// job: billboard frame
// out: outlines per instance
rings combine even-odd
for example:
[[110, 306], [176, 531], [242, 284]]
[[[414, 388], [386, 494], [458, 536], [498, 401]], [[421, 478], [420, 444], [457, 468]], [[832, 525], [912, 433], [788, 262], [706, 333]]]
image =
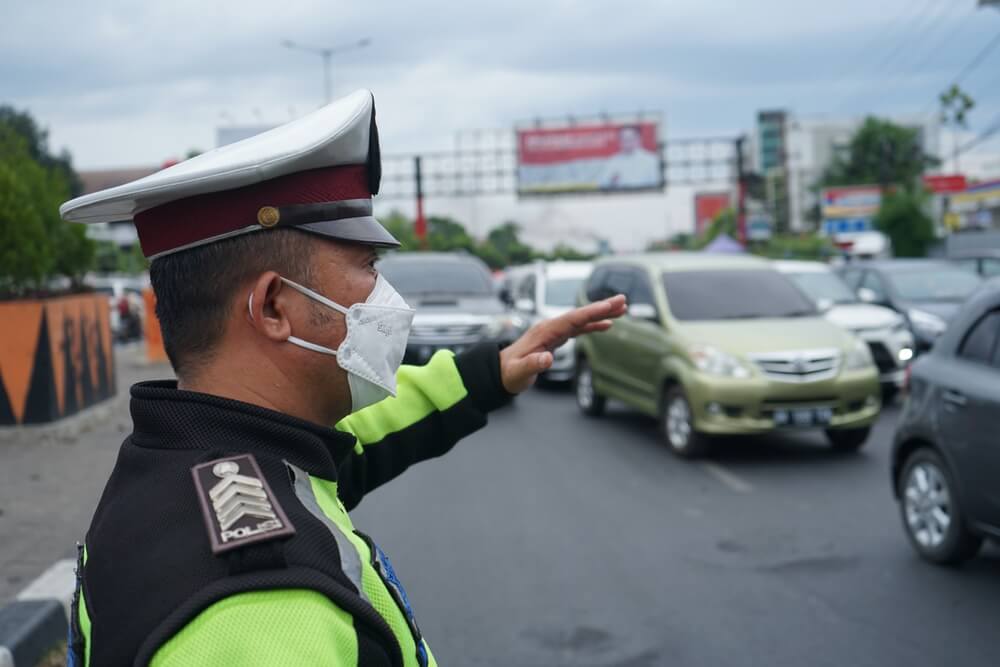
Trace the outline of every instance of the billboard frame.
[[[514, 151], [515, 164], [514, 185], [515, 194], [518, 199], [545, 199], [555, 197], [571, 197], [601, 195], [663, 194], [666, 190], [668, 165], [665, 153], [665, 127], [664, 116], [662, 112], [637, 111], [616, 113], [599, 113], [580, 116], [571, 115], [545, 118], [536, 118], [529, 121], [516, 122], [513, 127], [515, 140]], [[522, 190], [519, 175], [521, 164], [521, 153], [518, 139], [522, 131], [543, 130], [563, 130], [604, 125], [634, 125], [644, 123], [655, 123], [657, 130], [656, 154], [659, 161], [659, 182], [652, 186], [628, 187], [610, 189], [594, 188], [568, 188], [550, 191], [538, 191]]]

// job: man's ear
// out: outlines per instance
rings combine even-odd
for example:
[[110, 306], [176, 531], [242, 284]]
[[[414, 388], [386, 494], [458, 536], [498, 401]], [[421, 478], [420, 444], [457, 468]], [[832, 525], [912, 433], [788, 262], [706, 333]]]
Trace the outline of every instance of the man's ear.
[[258, 332], [274, 342], [284, 342], [291, 334], [291, 325], [288, 315], [291, 304], [290, 297], [293, 290], [285, 289], [280, 277], [276, 272], [269, 271], [260, 275], [252, 285], [247, 302], [249, 322]]

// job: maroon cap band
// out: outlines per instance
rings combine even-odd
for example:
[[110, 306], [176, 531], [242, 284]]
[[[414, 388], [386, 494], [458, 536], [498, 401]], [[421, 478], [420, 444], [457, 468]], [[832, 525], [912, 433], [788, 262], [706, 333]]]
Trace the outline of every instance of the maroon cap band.
[[296, 173], [240, 188], [199, 195], [170, 202], [136, 214], [134, 221], [144, 256], [151, 257], [231, 234], [260, 224], [258, 214], [261, 208], [371, 198], [367, 165], [361, 164], [316, 169]]

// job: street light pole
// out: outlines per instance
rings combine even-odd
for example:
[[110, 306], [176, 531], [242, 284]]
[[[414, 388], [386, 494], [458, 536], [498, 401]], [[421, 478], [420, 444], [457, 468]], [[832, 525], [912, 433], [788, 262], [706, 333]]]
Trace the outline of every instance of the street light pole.
[[318, 47], [300, 44], [288, 39], [282, 41], [282, 46], [293, 50], [297, 50], [321, 56], [323, 62], [324, 80], [324, 103], [328, 104], [332, 99], [331, 59], [332, 55], [362, 48], [370, 45], [371, 41], [369, 38], [364, 38], [353, 43], [335, 47]]

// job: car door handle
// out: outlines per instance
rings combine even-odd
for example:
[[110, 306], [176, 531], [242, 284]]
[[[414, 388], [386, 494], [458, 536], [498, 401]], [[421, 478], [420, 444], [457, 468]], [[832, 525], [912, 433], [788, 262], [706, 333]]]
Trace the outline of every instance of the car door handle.
[[956, 407], [963, 407], [967, 404], [967, 400], [966, 396], [955, 390], [945, 389], [942, 395], [944, 401]]

